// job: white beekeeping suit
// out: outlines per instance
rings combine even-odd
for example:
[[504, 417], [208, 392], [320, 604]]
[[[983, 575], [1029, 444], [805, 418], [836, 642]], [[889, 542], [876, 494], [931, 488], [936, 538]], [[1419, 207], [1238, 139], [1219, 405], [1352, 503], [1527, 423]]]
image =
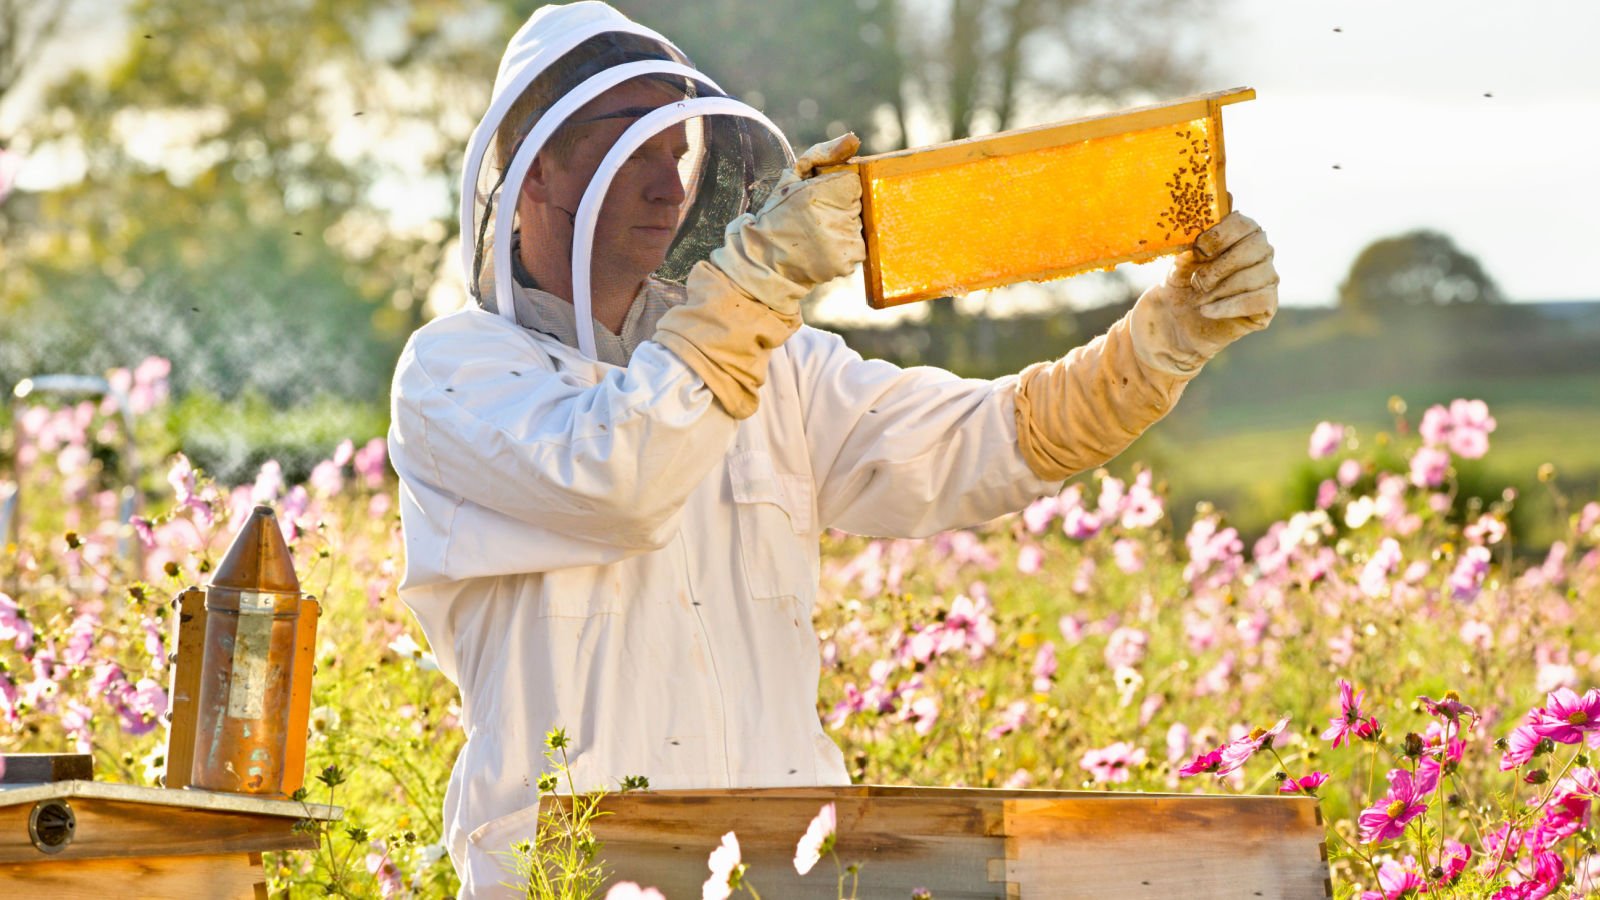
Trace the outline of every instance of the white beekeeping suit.
[[[992, 382], [864, 360], [833, 335], [799, 325], [799, 298], [860, 261], [859, 183], [852, 174], [813, 176], [816, 166], [845, 159], [857, 144], [847, 137], [792, 159], [785, 141], [761, 114], [726, 95], [665, 40], [596, 1], [537, 10], [507, 47], [490, 105], [467, 151], [462, 205], [463, 263], [479, 304], [429, 323], [410, 339], [395, 373], [390, 451], [400, 480], [407, 567], [400, 595], [418, 618], [446, 675], [461, 687], [465, 740], [444, 801], [445, 839], [467, 896], [508, 895], [505, 850], [535, 833], [544, 734], [559, 726], [572, 738], [571, 771], [580, 789], [615, 787], [624, 776], [645, 775], [653, 788], [847, 784], [846, 766], [815, 713], [820, 662], [811, 620], [819, 576], [819, 536], [826, 527], [873, 535], [915, 537], [986, 521], [1059, 489], [1062, 478], [1111, 457], [1166, 411], [1201, 363], [1220, 346], [1213, 332], [1191, 338], [1168, 308], [1195, 302], [1196, 290], [1170, 285], [1108, 334], [1062, 359]], [[661, 269], [642, 286], [623, 331], [649, 306], [655, 330], [637, 344], [590, 320], [590, 291], [610, 273], [593, 237], [611, 207], [610, 181], [643, 143], [673, 127], [685, 137], [678, 225]], [[604, 92], [641, 77], [673, 88], [656, 109], [633, 109], [571, 216], [570, 234], [518, 233], [515, 196], [541, 146]], [[511, 160], [490, 159], [489, 141], [533, 78], [579, 44], [598, 51], [519, 132], [526, 134]], [[519, 282], [512, 246], [520, 241], [569, 242], [572, 297], [558, 298]], [[1250, 227], [1215, 245], [1214, 254], [1259, 231]]]

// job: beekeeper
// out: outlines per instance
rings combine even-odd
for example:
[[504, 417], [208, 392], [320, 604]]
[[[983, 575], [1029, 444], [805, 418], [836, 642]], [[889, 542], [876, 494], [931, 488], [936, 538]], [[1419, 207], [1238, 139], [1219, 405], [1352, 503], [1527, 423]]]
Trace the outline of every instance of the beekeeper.
[[1210, 230], [1110, 331], [1060, 358], [993, 381], [863, 359], [834, 335], [802, 325], [799, 302], [815, 287], [848, 273], [864, 259], [858, 178], [814, 171], [852, 156], [859, 143], [849, 135], [794, 157], [767, 118], [727, 94], [665, 39], [597, 1], [538, 9], [506, 48], [489, 107], [467, 149], [462, 196], [463, 262], [477, 303], [421, 327], [408, 342], [395, 373], [390, 450], [400, 481], [407, 565], [400, 595], [419, 619], [444, 673], [460, 686], [465, 740], [445, 797], [446, 842], [468, 897], [505, 891], [504, 850], [534, 833], [544, 733], [559, 725], [571, 736], [570, 769], [581, 791], [642, 774], [656, 788], [848, 784], [846, 766], [815, 712], [820, 662], [811, 620], [819, 582], [819, 535], [826, 529], [911, 538], [982, 522], [1059, 491], [1064, 478], [1108, 461], [1169, 410], [1202, 365], [1232, 340], [1268, 325], [1277, 304], [1271, 245], [1253, 221], [1234, 214]]

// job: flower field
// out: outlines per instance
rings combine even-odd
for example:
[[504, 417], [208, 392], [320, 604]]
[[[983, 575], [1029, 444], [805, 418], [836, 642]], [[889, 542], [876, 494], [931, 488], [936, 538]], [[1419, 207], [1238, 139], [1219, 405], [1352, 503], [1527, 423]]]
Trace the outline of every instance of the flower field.
[[[1496, 423], [1484, 404], [1463, 400], [1408, 418], [1400, 405], [1390, 431], [1372, 435], [1324, 422], [1309, 433], [1308, 463], [1325, 474], [1314, 504], [1248, 542], [1229, 525], [1227, 511], [1201, 507], [1178, 532], [1157, 471], [1122, 479], [1094, 472], [1016, 516], [919, 542], [827, 535], [816, 625], [825, 667], [819, 709], [857, 779], [868, 783], [1256, 793], [1304, 791], [1321, 797], [1339, 896], [1576, 897], [1600, 894], [1600, 853], [1591, 813], [1600, 785], [1600, 503], [1556, 495], [1561, 541], [1534, 551], [1510, 527], [1515, 492], [1485, 499], [1458, 493], [1456, 465], [1491, 453]], [[151, 784], [162, 774], [171, 598], [186, 585], [201, 584], [252, 506], [270, 502], [284, 525], [304, 588], [322, 601], [308, 799], [345, 806], [347, 818], [322, 834], [321, 850], [268, 858], [276, 887], [307, 895], [445, 897], [456, 884], [439, 840], [442, 793], [459, 740], [457, 700], [395, 593], [402, 567], [393, 481], [380, 440], [341, 444], [299, 484], [268, 462], [251, 484], [218, 485], [167, 446], [146, 420], [165, 400], [165, 364], [158, 360], [112, 375], [132, 420], [107, 399], [17, 407], [14, 411], [15, 536], [0, 561], [0, 750], [93, 752], [98, 779]], [[737, 840], [708, 848], [708, 895], [727, 896], [729, 879], [760, 885], [761, 871], [739, 869]], [[796, 838], [808, 868], [831, 849], [831, 820]], [[136, 494], [123, 494], [135, 454], [146, 463]], [[873, 897], [871, 865], [859, 871], [859, 894]]]

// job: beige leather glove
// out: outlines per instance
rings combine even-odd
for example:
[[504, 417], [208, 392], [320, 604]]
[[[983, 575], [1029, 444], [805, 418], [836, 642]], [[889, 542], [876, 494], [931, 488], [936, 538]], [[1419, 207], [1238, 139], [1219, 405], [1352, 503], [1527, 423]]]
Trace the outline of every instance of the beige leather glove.
[[696, 371], [730, 416], [743, 419], [755, 413], [757, 392], [764, 382], [770, 353], [801, 326], [800, 300], [816, 286], [848, 273], [864, 259], [859, 175], [854, 170], [815, 176], [817, 168], [846, 161], [860, 148], [853, 133], [808, 149], [779, 181], [768, 199], [756, 213], [743, 215], [727, 226], [724, 244], [691, 271], [687, 286], [688, 302], [663, 314], [654, 337]]
[[1055, 362], [1034, 364], [1020, 374], [1015, 393], [1018, 446], [1031, 469], [1043, 480], [1061, 480], [1100, 465], [1117, 455], [1173, 407], [1186, 385], [1204, 363], [1236, 338], [1267, 326], [1276, 311], [1278, 277], [1272, 265], [1273, 250], [1257, 223], [1235, 212], [1199, 236], [1193, 249], [1182, 254], [1165, 283], [1146, 290], [1130, 312], [1104, 334]]
[[785, 314], [798, 313], [800, 300], [817, 286], [849, 273], [865, 259], [859, 174], [852, 170], [814, 176], [816, 169], [845, 162], [859, 150], [860, 140], [852, 133], [808, 149], [780, 179], [769, 198], [756, 213], [743, 215], [727, 226], [725, 244], [711, 253], [710, 261], [751, 297]]
[[1278, 276], [1273, 265], [1273, 249], [1259, 225], [1236, 211], [1198, 237], [1193, 248], [1180, 255], [1164, 283], [1149, 288], [1138, 300], [1131, 314], [1136, 351], [1145, 363], [1172, 375], [1191, 376], [1221, 349], [1246, 334], [1268, 327], [1278, 307]]

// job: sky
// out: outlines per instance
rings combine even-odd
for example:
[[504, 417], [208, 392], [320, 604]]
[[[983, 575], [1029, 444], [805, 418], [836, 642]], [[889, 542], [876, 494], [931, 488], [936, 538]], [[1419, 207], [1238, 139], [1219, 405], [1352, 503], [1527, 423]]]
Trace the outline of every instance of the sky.
[[1436, 0], [1311, 2], [1303, 0], [1233, 0], [1211, 57], [1216, 86], [1255, 86], [1257, 100], [1227, 108], [1224, 118], [1229, 183], [1237, 207], [1262, 223], [1274, 241], [1283, 302], [1330, 303], [1350, 262], [1364, 245], [1376, 237], [1427, 227], [1444, 232], [1477, 258], [1515, 300], [1600, 299], [1593, 234], [1600, 222], [1600, 72], [1595, 43], [1600, 36], [1600, 3], [1595, 0], [1528, 0], [1520, 3]]
[[[1334, 302], [1338, 284], [1360, 249], [1375, 239], [1423, 227], [1443, 231], [1479, 260], [1514, 301], [1600, 299], [1600, 276], [1590, 232], [1600, 225], [1600, 175], [1593, 160], [1600, 156], [1600, 67], [1593, 42], [1600, 33], [1600, 0], [1385, 0], [1215, 0], [1215, 18], [1196, 27], [1174, 22], [1173, 39], [1209, 43], [1202, 91], [1250, 85], [1258, 99], [1225, 108], [1229, 187], [1237, 208], [1262, 224], [1274, 242], [1284, 304], [1319, 305]], [[100, 0], [101, 27], [78, 32], [72, 57], [83, 60], [88, 42], [114, 49], [121, 25]], [[846, 291], [823, 307], [832, 315], [859, 311], [882, 322], [885, 313], [863, 311], [859, 295]], [[1166, 262], [1125, 269], [1135, 284], [1149, 284], [1165, 274]], [[1028, 303], [1028, 290], [980, 300], [992, 308]], [[20, 183], [48, 176], [24, 171]]]

